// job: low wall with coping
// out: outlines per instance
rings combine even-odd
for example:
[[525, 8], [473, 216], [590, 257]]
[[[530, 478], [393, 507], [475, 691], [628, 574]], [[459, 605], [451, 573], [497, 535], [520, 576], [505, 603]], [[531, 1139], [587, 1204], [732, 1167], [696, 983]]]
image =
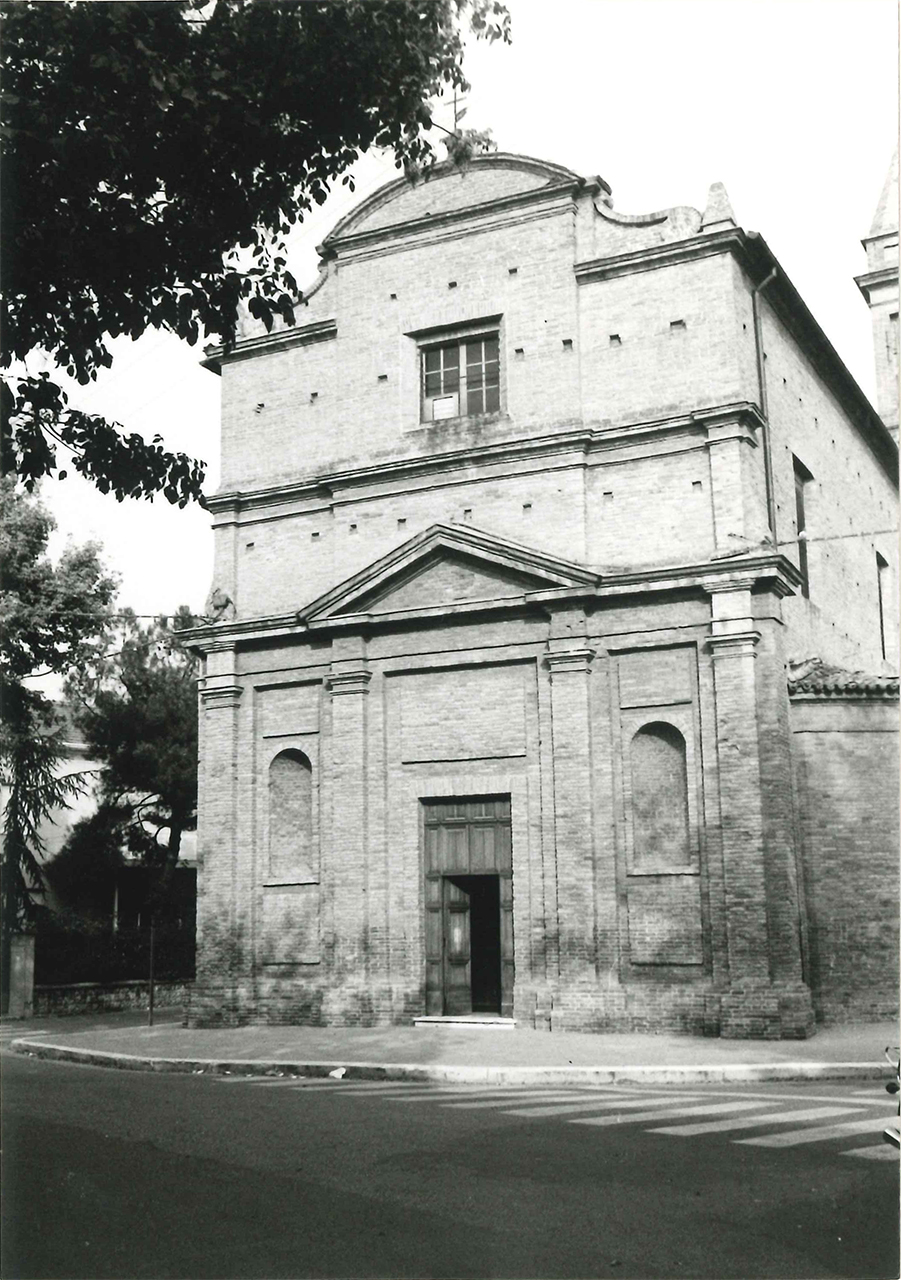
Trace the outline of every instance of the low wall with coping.
[[[116, 1011], [147, 1008], [149, 1001], [149, 985], [146, 980], [130, 980], [103, 984], [93, 983], [38, 985], [34, 986], [33, 1011], [35, 1016], [58, 1015], [71, 1015], [89, 1012]], [[187, 1004], [192, 983], [188, 981], [161, 981], [154, 985], [154, 1007], [175, 1007]]]

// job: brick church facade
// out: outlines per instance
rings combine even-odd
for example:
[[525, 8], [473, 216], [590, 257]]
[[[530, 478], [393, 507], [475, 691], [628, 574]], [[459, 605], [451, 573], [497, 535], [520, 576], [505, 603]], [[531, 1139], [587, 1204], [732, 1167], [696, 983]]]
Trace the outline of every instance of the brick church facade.
[[525, 156], [480, 155], [463, 171], [443, 165], [427, 183], [391, 182], [341, 220], [321, 246], [322, 270], [291, 327], [246, 327], [236, 347], [207, 361], [223, 378], [221, 491], [211, 500], [217, 545], [210, 623], [192, 636], [204, 659], [201, 699], [199, 959], [190, 1018], [195, 1023], [258, 1021], [374, 1025], [423, 1017], [494, 1016], [532, 1027], [798, 1037], [812, 1034], [816, 1019], [880, 1016], [894, 1009], [897, 962], [896, 708], [896, 444], [760, 237], [737, 227], [723, 187], [712, 187], [707, 205], [629, 217], [614, 210], [607, 184]]

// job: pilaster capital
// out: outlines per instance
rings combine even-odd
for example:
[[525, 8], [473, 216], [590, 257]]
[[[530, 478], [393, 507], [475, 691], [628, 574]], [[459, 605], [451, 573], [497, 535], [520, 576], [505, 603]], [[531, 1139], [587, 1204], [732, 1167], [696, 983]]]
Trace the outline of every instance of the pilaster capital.
[[326, 686], [333, 696], [355, 694], [368, 694], [368, 686], [372, 676], [372, 672], [364, 669], [334, 672], [329, 675], [326, 680]]
[[207, 640], [203, 645], [203, 652], [210, 653], [235, 652], [235, 641], [233, 637], [229, 636]]
[[736, 441], [757, 448], [758, 442], [759, 418], [747, 412], [742, 412], [707, 421], [707, 434], [706, 447], [710, 449]]
[[708, 636], [706, 643], [714, 659], [747, 657], [756, 658], [756, 650], [762, 634], [758, 631], [749, 629], [724, 632]]
[[199, 691], [200, 697], [205, 710], [236, 707], [243, 693], [243, 687], [239, 685], [214, 685], [209, 687], [201, 687]]
[[548, 652], [543, 656], [552, 676], [566, 672], [586, 672], [595, 656], [596, 650], [589, 648], [575, 648], [568, 650]]

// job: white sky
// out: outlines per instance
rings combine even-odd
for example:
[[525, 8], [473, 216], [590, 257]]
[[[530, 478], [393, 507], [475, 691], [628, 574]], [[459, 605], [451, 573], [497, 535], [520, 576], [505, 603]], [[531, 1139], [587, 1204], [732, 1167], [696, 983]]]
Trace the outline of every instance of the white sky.
[[[613, 188], [614, 206], [625, 213], [642, 213], [684, 203], [703, 210], [710, 182], [724, 181], [739, 225], [762, 233], [862, 388], [872, 397], [874, 382], [869, 311], [852, 278], [866, 269], [860, 238], [867, 234], [897, 137], [898, 32], [895, 0], [554, 0], [508, 0], [513, 22], [513, 45], [474, 45], [466, 66], [472, 86], [465, 127], [491, 128], [500, 149], [559, 162], [585, 175], [599, 172]], [[120, 503], [95, 491], [70, 471], [67, 481], [45, 481], [44, 495], [59, 523], [55, 549], [68, 537], [103, 542], [108, 563], [122, 576], [120, 601], [142, 613], [171, 613], [182, 602], [200, 611], [211, 581], [212, 551], [208, 515], [195, 507], [180, 511], [164, 501]], [[116, 342], [113, 367], [97, 385], [77, 392], [73, 402], [190, 453], [210, 463], [208, 493], [217, 483], [219, 379], [197, 366], [203, 352], [153, 331], [136, 343]], [[302, 286], [315, 277], [315, 246], [345, 210], [397, 174], [389, 158], [367, 157], [360, 163], [355, 195], [340, 187], [296, 238], [292, 267]]]

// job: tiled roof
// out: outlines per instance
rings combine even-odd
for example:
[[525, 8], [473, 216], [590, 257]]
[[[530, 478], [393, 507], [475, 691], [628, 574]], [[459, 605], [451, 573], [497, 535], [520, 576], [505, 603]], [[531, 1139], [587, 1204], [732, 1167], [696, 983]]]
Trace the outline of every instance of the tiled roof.
[[814, 658], [801, 663], [788, 663], [788, 689], [790, 696], [804, 694], [825, 697], [858, 697], [899, 698], [899, 676], [869, 674], [862, 671], [851, 671], [831, 665]]

